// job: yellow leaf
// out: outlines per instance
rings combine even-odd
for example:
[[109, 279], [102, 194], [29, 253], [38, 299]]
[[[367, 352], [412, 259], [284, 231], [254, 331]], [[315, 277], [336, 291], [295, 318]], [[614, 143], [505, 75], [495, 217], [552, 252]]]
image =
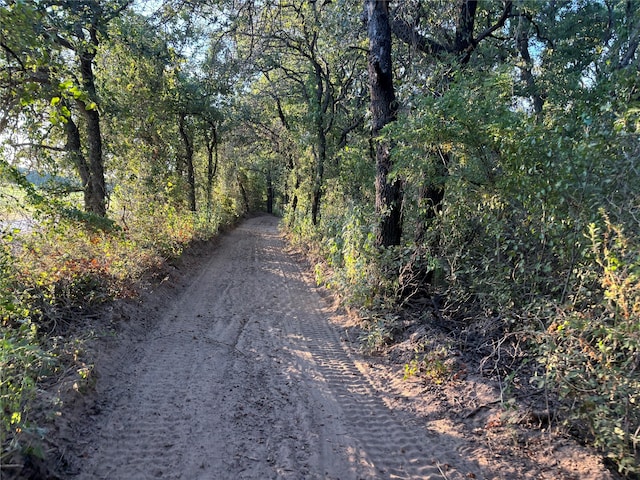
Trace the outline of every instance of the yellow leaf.
[[19, 412], [13, 412], [11, 416], [11, 424], [15, 424], [20, 423], [21, 419], [21, 413]]

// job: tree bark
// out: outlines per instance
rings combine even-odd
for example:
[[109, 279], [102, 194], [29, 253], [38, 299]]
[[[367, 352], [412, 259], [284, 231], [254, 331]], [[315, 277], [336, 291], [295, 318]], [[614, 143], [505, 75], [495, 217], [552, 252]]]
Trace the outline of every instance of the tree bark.
[[[90, 189], [85, 190], [85, 210], [100, 216], [106, 216], [106, 206], [107, 192], [104, 171], [103, 153], [99, 111], [95, 105], [87, 105], [83, 100], [76, 100], [86, 123], [90, 179]], [[93, 44], [90, 51], [82, 51], [78, 53], [80, 60], [80, 67], [83, 85], [87, 92], [91, 101], [97, 104], [97, 97], [93, 70], [94, 50], [98, 42], [95, 34], [92, 34]]]
[[206, 197], [207, 218], [210, 222], [211, 217], [213, 198], [213, 184], [215, 176], [217, 172], [218, 160], [218, 135], [215, 123], [210, 121], [209, 124], [211, 135], [206, 134], [206, 144], [208, 157], [207, 162], [207, 174]]
[[317, 225], [319, 217], [324, 174], [324, 170], [327, 154], [327, 142], [326, 133], [324, 129], [323, 112], [318, 113], [319, 118], [317, 121], [317, 131], [318, 139], [315, 177], [312, 192], [312, 221], [313, 225]]
[[89, 159], [89, 164], [91, 175], [91, 187], [88, 193], [89, 204], [85, 205], [87, 210], [101, 216], [106, 216], [106, 184], [104, 174], [104, 170], [102, 150], [102, 143], [99, 114], [96, 109], [90, 110], [85, 108], [83, 112], [87, 126], [87, 136]]
[[289, 226], [293, 226], [295, 215], [297, 209], [298, 203], [298, 192], [301, 182], [300, 176], [296, 172], [295, 177], [294, 192], [293, 197], [291, 203], [291, 213], [292, 211], [291, 220]]
[[461, 55], [461, 63], [466, 64], [469, 60], [472, 52], [475, 47], [473, 35], [477, 5], [477, 0], [462, 0], [460, 8], [459, 16], [458, 14], [454, 51]]
[[525, 28], [523, 16], [521, 17], [516, 36], [516, 45], [524, 64], [521, 68], [521, 77], [525, 82], [527, 86], [527, 92], [532, 98], [534, 112], [538, 122], [542, 122], [542, 113], [544, 104], [544, 100], [537, 87], [534, 76], [532, 72], [533, 66], [533, 62], [529, 52], [529, 37]]
[[315, 78], [315, 94], [316, 110], [315, 123], [317, 139], [317, 147], [315, 176], [312, 191], [312, 221], [313, 225], [317, 225], [319, 217], [325, 166], [327, 155], [327, 139], [325, 127], [328, 106], [330, 101], [330, 88], [327, 80], [327, 88], [325, 89], [324, 73], [320, 64], [313, 56], [312, 63], [314, 68]]
[[378, 246], [384, 247], [400, 244], [402, 232], [402, 211], [403, 195], [402, 180], [389, 178], [392, 169], [391, 148], [390, 142], [378, 138], [383, 128], [397, 119], [397, 107], [393, 83], [391, 52], [391, 31], [389, 19], [389, 1], [365, 0], [364, 4], [367, 21], [369, 44], [368, 66], [372, 119], [372, 134], [375, 145], [376, 179], [376, 212], [379, 218], [378, 230], [375, 235]]
[[274, 192], [272, 175], [270, 167], [267, 171], [266, 182], [267, 180], [267, 203], [266, 205], [267, 209], [267, 213], [271, 214], [273, 213], [274, 197]]
[[91, 173], [87, 162], [82, 152], [81, 144], [81, 135], [78, 126], [70, 116], [64, 124], [65, 132], [67, 139], [65, 149], [69, 158], [75, 167], [80, 177], [83, 191], [83, 199], [85, 207], [88, 210], [87, 206], [91, 204], [92, 190]]
[[250, 204], [248, 196], [246, 189], [244, 185], [244, 175], [238, 173], [237, 180], [240, 191], [244, 209], [244, 213], [246, 213], [250, 211]]

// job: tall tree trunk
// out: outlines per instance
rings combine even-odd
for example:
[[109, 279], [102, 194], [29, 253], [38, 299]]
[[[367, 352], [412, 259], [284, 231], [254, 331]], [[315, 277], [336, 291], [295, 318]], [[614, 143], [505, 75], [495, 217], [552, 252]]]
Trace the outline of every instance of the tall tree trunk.
[[291, 213], [292, 211], [291, 220], [289, 226], [293, 225], [298, 204], [298, 190], [300, 186], [301, 182], [300, 176], [296, 172], [295, 178], [295, 182], [293, 192], [294, 192], [293, 197], [291, 201]]
[[242, 174], [237, 174], [237, 180], [240, 191], [244, 209], [244, 213], [248, 213], [250, 210], [250, 204], [247, 192], [244, 185], [244, 181], [247, 178]]
[[179, 121], [179, 130], [185, 151], [184, 156], [184, 164], [187, 170], [188, 198], [189, 207], [192, 212], [197, 212], [196, 197], [195, 171], [194, 169], [193, 158], [194, 154], [193, 141], [188, 131], [186, 124], [186, 114], [180, 114]]
[[82, 152], [81, 143], [81, 135], [77, 125], [70, 116], [64, 124], [67, 140], [65, 148], [70, 159], [77, 171], [81, 181], [83, 190], [83, 199], [86, 211], [90, 211], [88, 207], [91, 203], [93, 185], [91, 179], [91, 174], [88, 163]]
[[316, 113], [315, 122], [317, 141], [316, 168], [314, 181], [312, 189], [312, 221], [313, 225], [317, 225], [320, 212], [324, 172], [327, 154], [327, 141], [325, 127], [325, 118], [328, 105], [328, 97], [326, 100], [324, 95], [329, 95], [329, 91], [325, 92], [322, 67], [314, 58], [313, 63], [315, 72], [316, 90]]
[[527, 92], [531, 97], [533, 101], [533, 108], [538, 122], [542, 122], [542, 115], [544, 100], [537, 87], [534, 76], [532, 72], [533, 66], [533, 62], [529, 50], [529, 37], [528, 33], [525, 29], [524, 20], [521, 16], [516, 35], [516, 45], [524, 64], [521, 68], [521, 77], [525, 82], [527, 86]]
[[212, 196], [213, 184], [214, 179], [217, 172], [218, 160], [218, 136], [215, 123], [209, 122], [211, 137], [207, 133], [206, 144], [208, 157], [207, 162], [207, 174], [206, 197], [207, 220], [211, 221], [212, 206], [213, 200]]
[[324, 173], [324, 166], [326, 159], [326, 136], [323, 125], [319, 125], [318, 132], [318, 152], [316, 156], [316, 169], [314, 182], [312, 192], [312, 221], [313, 225], [317, 225], [319, 217]]
[[83, 111], [87, 125], [87, 136], [89, 160], [89, 165], [91, 173], [91, 179], [90, 202], [87, 209], [91, 212], [101, 216], [106, 216], [106, 184], [104, 174], [104, 170], [102, 150], [102, 142], [100, 126], [100, 120], [98, 111], [94, 109], [90, 110], [86, 109]]
[[470, 60], [472, 51], [475, 47], [473, 39], [473, 33], [478, 0], [462, 0], [457, 21], [455, 43], [455, 52], [461, 55], [460, 59], [462, 64], [466, 64]]
[[274, 192], [272, 174], [270, 167], [267, 171], [266, 182], [267, 180], [267, 203], [266, 205], [267, 209], [267, 213], [272, 214], [273, 212], [274, 196]]
[[[88, 105], [83, 101], [77, 100], [80, 110], [86, 121], [86, 126], [88, 149], [90, 180], [91, 187], [85, 196], [85, 210], [101, 216], [106, 216], [106, 206], [107, 192], [104, 171], [101, 131], [100, 124], [100, 115], [96, 105]], [[79, 52], [81, 72], [83, 84], [89, 95], [91, 101], [97, 104], [97, 99], [94, 74], [92, 68], [93, 60], [95, 55], [92, 48], [92, 52]], [[97, 39], [93, 42], [97, 45]]]
[[367, 16], [369, 44], [368, 66], [372, 119], [372, 135], [375, 143], [376, 169], [376, 212], [379, 218], [378, 230], [376, 236], [377, 244], [382, 247], [400, 244], [402, 229], [402, 211], [403, 195], [402, 180], [389, 178], [392, 167], [390, 142], [378, 139], [382, 128], [396, 119], [397, 108], [393, 83], [391, 53], [391, 30], [389, 20], [389, 0], [365, 0], [365, 12]]

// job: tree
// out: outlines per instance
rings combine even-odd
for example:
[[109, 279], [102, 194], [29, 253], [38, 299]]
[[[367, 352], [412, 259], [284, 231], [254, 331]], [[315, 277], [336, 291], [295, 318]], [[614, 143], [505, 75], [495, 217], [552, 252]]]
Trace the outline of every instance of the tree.
[[177, 115], [178, 117], [178, 128], [183, 144], [184, 151], [182, 155], [179, 155], [179, 163], [178, 172], [180, 173], [186, 168], [186, 178], [188, 186], [188, 192], [187, 194], [189, 207], [192, 212], [196, 212], [197, 208], [196, 201], [196, 186], [194, 162], [194, 134], [192, 125], [191, 125], [186, 111], [179, 111]]
[[[13, 108], [19, 104], [26, 106], [39, 100], [48, 100], [52, 108], [58, 111], [57, 121], [63, 128], [67, 139], [65, 144], [70, 160], [74, 164], [82, 182], [85, 210], [100, 216], [106, 216], [107, 192], [104, 170], [103, 146], [98, 95], [94, 70], [94, 63], [99, 50], [101, 37], [105, 35], [107, 25], [131, 4], [133, 0], [121, 0], [116, 2], [51, 0], [44, 2], [16, 2], [4, 10], [4, 15], [23, 20], [29, 16], [32, 20], [28, 31], [16, 39], [22, 44], [13, 46], [9, 44], [12, 40], [3, 41], [3, 48], [19, 66], [23, 79], [28, 82], [29, 88], [18, 91], [19, 101], [13, 100]], [[73, 118], [75, 111], [82, 117], [82, 123]], [[28, 109], [23, 109], [21, 114], [26, 114]], [[86, 140], [86, 156], [83, 146]]]
[[[301, 194], [308, 199], [308, 212], [314, 225], [319, 224], [327, 179], [336, 173], [336, 152], [344, 147], [348, 134], [363, 124], [364, 114], [352, 107], [358, 100], [354, 97], [352, 88], [361, 74], [359, 52], [357, 48], [357, 29], [354, 25], [349, 6], [327, 2], [296, 1], [283, 4], [245, 2], [238, 15], [238, 25], [234, 30], [237, 47], [248, 63], [254, 66], [253, 74], [262, 76], [265, 82], [260, 84], [260, 93], [268, 96], [273, 102], [264, 113], [266, 118], [258, 121], [265, 126], [274, 118], [281, 122], [290, 138], [295, 138], [301, 153], [300, 158], [290, 157], [281, 159], [289, 169], [293, 178], [288, 180], [290, 211], [297, 211]], [[350, 44], [353, 49], [344, 49], [339, 46], [336, 36]]]
[[378, 138], [384, 127], [396, 119], [397, 109], [393, 80], [393, 74], [391, 50], [391, 32], [388, 1], [365, 0], [365, 11], [367, 19], [369, 46], [368, 64], [372, 120], [372, 133], [375, 146], [376, 176], [376, 211], [380, 218], [377, 236], [377, 244], [383, 247], [399, 245], [402, 233], [402, 181], [398, 178], [390, 178], [392, 168], [391, 151], [392, 146], [389, 141]]
[[100, 216], [106, 216], [107, 200], [107, 190], [104, 171], [103, 144], [100, 121], [99, 102], [94, 71], [94, 64], [100, 42], [100, 36], [105, 33], [108, 23], [118, 16], [131, 4], [133, 0], [122, 0], [102, 3], [98, 0], [69, 1], [63, 0], [55, 0], [44, 6], [50, 15], [52, 30], [46, 34], [51, 36], [53, 42], [67, 49], [75, 54], [80, 77], [79, 82], [80, 92], [72, 97], [84, 119], [88, 149], [88, 178], [85, 184], [85, 209]]
[[205, 125], [203, 132], [207, 154], [206, 192], [206, 205], [207, 217], [210, 222], [211, 218], [211, 214], [213, 205], [213, 185], [215, 177], [217, 173], [219, 161], [219, 145], [218, 126], [216, 120], [212, 118], [204, 119]]

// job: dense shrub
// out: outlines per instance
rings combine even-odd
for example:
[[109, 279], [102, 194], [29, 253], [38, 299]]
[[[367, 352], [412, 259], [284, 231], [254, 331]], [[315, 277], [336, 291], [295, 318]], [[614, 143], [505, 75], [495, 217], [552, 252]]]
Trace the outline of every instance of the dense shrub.
[[639, 473], [640, 413], [640, 246], [637, 236], [629, 238], [620, 227], [607, 220], [601, 229], [592, 224], [589, 229], [594, 270], [583, 272], [582, 276], [586, 278], [597, 275], [597, 283], [586, 282], [573, 299], [574, 307], [559, 306], [556, 310], [555, 318], [543, 336], [541, 360], [546, 368], [550, 384], [566, 401], [566, 420], [573, 426], [586, 432], [596, 446], [604, 451], [623, 473]]
[[42, 433], [32, 421], [30, 405], [36, 394], [37, 383], [53, 359], [39, 344], [36, 325], [30, 319], [32, 312], [29, 302], [29, 297], [22, 289], [16, 278], [11, 259], [10, 248], [13, 238], [12, 234], [5, 232], [0, 235], [0, 372], [0, 415], [1, 419], [0, 430], [1, 447], [0, 456], [0, 463], [9, 458], [15, 451], [29, 451], [37, 454], [37, 441]]

